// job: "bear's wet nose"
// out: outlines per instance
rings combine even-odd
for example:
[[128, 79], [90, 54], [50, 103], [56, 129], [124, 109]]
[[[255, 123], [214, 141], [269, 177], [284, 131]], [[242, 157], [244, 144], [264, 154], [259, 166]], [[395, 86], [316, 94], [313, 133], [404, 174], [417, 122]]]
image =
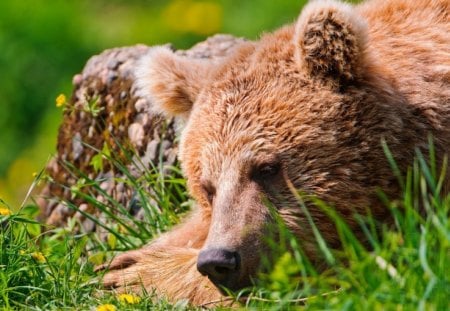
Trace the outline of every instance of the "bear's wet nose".
[[200, 252], [198, 257], [197, 264], [197, 268], [200, 273], [207, 276], [217, 285], [225, 285], [224, 283], [228, 278], [228, 277], [239, 269], [239, 254], [235, 252], [224, 249], [210, 249]]

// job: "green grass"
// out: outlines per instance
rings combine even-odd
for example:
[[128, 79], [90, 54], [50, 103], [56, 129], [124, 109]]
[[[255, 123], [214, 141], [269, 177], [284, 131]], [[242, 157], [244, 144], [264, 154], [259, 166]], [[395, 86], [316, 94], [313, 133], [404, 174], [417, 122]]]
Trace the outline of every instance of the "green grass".
[[[315, 202], [335, 221], [344, 248], [339, 251], [329, 249], [317, 229], [315, 235], [328, 266], [324, 271], [317, 272], [302, 254], [301, 248], [280, 221], [281, 243], [273, 243], [273, 252], [279, 255], [270, 272], [261, 275], [256, 287], [242, 291], [236, 298], [248, 297], [241, 300], [242, 306], [257, 310], [263, 309], [284, 310], [296, 309], [331, 310], [445, 310], [450, 308], [450, 196], [442, 196], [443, 171], [428, 163], [435, 163], [432, 147], [429, 161], [420, 153], [405, 177], [399, 173], [387, 147], [384, 148], [403, 189], [403, 196], [394, 201], [385, 200], [394, 218], [394, 225], [389, 227], [378, 224], [370, 217], [357, 217], [370, 245], [370, 251], [363, 247], [336, 213], [320, 201]], [[92, 271], [95, 265], [111, 258], [115, 252], [139, 247], [155, 235], [170, 228], [189, 207], [190, 203], [186, 195], [184, 181], [175, 167], [169, 177], [163, 178], [162, 167], [154, 167], [145, 171], [141, 178], [133, 178], [125, 166], [108, 157], [125, 176], [127, 185], [135, 189], [139, 203], [145, 211], [144, 220], [138, 220], [130, 215], [128, 207], [120, 205], [104, 192], [106, 202], [99, 203], [90, 189], [102, 192], [98, 182], [91, 180], [67, 163], [67, 167], [79, 176], [79, 183], [70, 189], [73, 196], [80, 196], [108, 216], [106, 220], [92, 219], [98, 226], [104, 226], [105, 236], [73, 230], [77, 225], [74, 219], [64, 228], [49, 228], [35, 221], [38, 210], [34, 205], [23, 206], [17, 213], [9, 214], [12, 209], [0, 200], [0, 266], [0, 309], [59, 310], [91, 310], [110, 303], [119, 310], [168, 309], [187, 309], [185, 301], [175, 305], [156, 299], [150, 294], [133, 303], [122, 302], [115, 294], [101, 291], [100, 276]], [[299, 195], [299, 207], [308, 213]]]

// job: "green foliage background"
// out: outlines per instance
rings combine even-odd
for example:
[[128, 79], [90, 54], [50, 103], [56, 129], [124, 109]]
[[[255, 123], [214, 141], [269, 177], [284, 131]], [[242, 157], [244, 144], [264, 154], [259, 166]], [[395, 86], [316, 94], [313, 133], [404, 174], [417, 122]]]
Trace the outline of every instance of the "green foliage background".
[[142, 43], [152, 45], [171, 42], [178, 48], [186, 48], [212, 34], [219, 32], [254, 38], [264, 31], [269, 31], [295, 19], [305, 1], [301, 0], [274, 1], [268, 0], [174, 0], [170, 1], [154, 0], [90, 0], [67, 1], [63, 0], [25, 0], [21, 1], [5, 0], [0, 3], [0, 197], [14, 205], [22, 198], [33, 178], [31, 174], [41, 169], [55, 149], [57, 128], [61, 120], [61, 113], [55, 106], [55, 99], [60, 92], [70, 96], [72, 76], [81, 71], [88, 58], [108, 48]]

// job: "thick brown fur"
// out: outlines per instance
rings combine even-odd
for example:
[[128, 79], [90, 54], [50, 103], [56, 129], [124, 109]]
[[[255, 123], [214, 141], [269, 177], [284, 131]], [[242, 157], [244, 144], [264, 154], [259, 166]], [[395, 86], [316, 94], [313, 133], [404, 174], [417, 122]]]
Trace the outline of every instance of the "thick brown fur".
[[[355, 7], [335, 1], [313, 1], [305, 7], [296, 23], [264, 36], [259, 41], [245, 43], [220, 64], [192, 63], [164, 48], [155, 49], [138, 70], [137, 83], [143, 93], [151, 98], [162, 112], [183, 118], [186, 123], [182, 133], [179, 155], [190, 193], [197, 203], [197, 209], [189, 219], [145, 248], [120, 255], [114, 259], [104, 280], [106, 285], [123, 290], [139, 290], [143, 287], [174, 300], [185, 298], [197, 305], [221, 298], [221, 294], [208, 278], [196, 271], [198, 251], [216, 248], [231, 249], [239, 253], [241, 260], [240, 269], [227, 284], [234, 288], [244, 287], [255, 274], [266, 249], [263, 243], [268, 224], [275, 222], [262, 197], [270, 201], [286, 224], [295, 233], [310, 259], [320, 265], [311, 228], [286, 183], [286, 179], [305, 193], [315, 195], [334, 206], [358, 234], [358, 227], [352, 216], [355, 212], [365, 214], [368, 209], [380, 222], [388, 219], [388, 213], [375, 192], [381, 188], [390, 198], [399, 195], [400, 190], [381, 146], [382, 139], [386, 142], [403, 171], [413, 162], [415, 147], [427, 151], [429, 133], [433, 136], [439, 163], [450, 147], [450, 2], [446, 0], [373, 0]], [[328, 244], [333, 247], [340, 247], [334, 224], [317, 208], [310, 204], [308, 210]]]

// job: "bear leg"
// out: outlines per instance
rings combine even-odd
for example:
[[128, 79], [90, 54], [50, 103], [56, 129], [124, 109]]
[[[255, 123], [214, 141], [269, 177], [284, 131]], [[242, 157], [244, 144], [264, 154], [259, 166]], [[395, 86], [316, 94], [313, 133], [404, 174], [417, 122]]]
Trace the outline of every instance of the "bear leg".
[[220, 292], [208, 278], [200, 274], [197, 270], [197, 260], [198, 254], [206, 238], [209, 227], [208, 221], [199, 213], [194, 213], [184, 222], [148, 245], [140, 249], [126, 252], [113, 259], [111, 263], [97, 267], [97, 271], [108, 270], [103, 279], [103, 286], [114, 289], [119, 293], [132, 292], [139, 294], [143, 292], [153, 293], [160, 297], [164, 297], [172, 302], [186, 298], [191, 304], [200, 305], [213, 303], [218, 305], [222, 300], [227, 301]]

